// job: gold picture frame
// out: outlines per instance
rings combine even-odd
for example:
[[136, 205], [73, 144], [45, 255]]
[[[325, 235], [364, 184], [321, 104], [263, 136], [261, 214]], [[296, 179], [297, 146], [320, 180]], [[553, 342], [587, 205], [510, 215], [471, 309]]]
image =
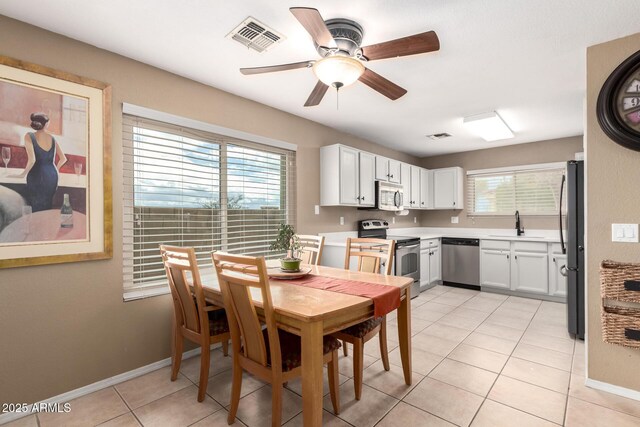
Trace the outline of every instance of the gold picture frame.
[[0, 268], [7, 268], [106, 259], [113, 257], [113, 235], [111, 147], [111, 86], [105, 83], [35, 64], [0, 55], [0, 146], [2, 153], [0, 160]]

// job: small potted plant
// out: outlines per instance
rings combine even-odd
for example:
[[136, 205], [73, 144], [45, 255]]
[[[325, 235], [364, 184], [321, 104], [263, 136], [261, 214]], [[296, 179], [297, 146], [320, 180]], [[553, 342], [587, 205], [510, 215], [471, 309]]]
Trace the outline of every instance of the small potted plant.
[[277, 236], [274, 242], [271, 244], [270, 249], [287, 252], [285, 257], [280, 259], [282, 269], [288, 271], [299, 271], [302, 260], [301, 258], [297, 257], [298, 251], [301, 248], [300, 243], [297, 237], [294, 229], [291, 225], [282, 223], [279, 227]]

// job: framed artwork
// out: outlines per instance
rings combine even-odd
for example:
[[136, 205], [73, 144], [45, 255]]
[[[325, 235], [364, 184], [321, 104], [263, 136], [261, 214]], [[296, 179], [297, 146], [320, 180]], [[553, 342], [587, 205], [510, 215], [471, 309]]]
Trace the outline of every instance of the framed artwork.
[[111, 87], [104, 83], [7, 57], [0, 57], [0, 268], [27, 266], [112, 258], [111, 123]]

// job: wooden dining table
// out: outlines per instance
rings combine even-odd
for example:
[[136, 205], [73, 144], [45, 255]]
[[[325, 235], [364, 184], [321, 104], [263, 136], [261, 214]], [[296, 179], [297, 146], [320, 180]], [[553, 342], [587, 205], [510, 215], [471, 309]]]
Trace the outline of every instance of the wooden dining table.
[[[272, 301], [278, 327], [301, 337], [302, 355], [302, 389], [304, 426], [321, 426], [323, 409], [323, 336], [335, 332], [373, 317], [374, 306], [372, 299], [363, 297], [297, 285], [289, 283], [285, 280], [270, 279], [270, 286]], [[311, 274], [325, 277], [365, 282], [397, 287], [401, 289], [401, 300], [397, 315], [399, 345], [405, 382], [408, 386], [412, 384], [411, 349], [411, 319], [410, 288], [414, 279], [400, 276], [387, 276], [376, 274], [351, 271], [329, 267], [310, 265]], [[216, 280], [208, 280], [203, 276], [203, 285], [206, 300], [217, 305], [223, 306], [222, 295]], [[262, 300], [258, 289], [252, 295], [256, 308], [260, 313]]]

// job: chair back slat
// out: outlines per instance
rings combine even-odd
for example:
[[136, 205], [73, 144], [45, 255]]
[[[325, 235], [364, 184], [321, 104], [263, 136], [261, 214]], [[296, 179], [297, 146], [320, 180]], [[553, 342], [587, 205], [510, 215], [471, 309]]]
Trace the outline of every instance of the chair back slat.
[[234, 352], [264, 366], [268, 363], [266, 345], [261, 324], [251, 294], [251, 289], [255, 288], [260, 290], [262, 297], [262, 303], [269, 339], [269, 346], [272, 367], [281, 369], [281, 359], [280, 344], [272, 304], [266, 265], [264, 258], [256, 258], [245, 256], [239, 256], [217, 252], [212, 255], [224, 301], [229, 322], [233, 348]]
[[345, 269], [349, 270], [351, 258], [357, 258], [357, 270], [363, 272], [367, 272], [379, 274], [383, 264], [384, 268], [383, 274], [390, 276], [392, 272], [395, 241], [382, 239], [368, 238], [347, 238], [345, 258]]
[[[200, 315], [199, 306], [204, 310], [205, 304], [204, 295], [201, 282], [194, 249], [164, 245], [160, 245], [160, 249], [174, 304], [177, 325], [185, 328], [195, 333], [202, 333], [204, 327], [208, 327], [208, 320], [203, 323], [203, 316]], [[194, 292], [191, 291], [188, 275], [191, 279], [194, 287]]]
[[299, 253], [303, 264], [320, 265], [325, 238], [324, 236], [304, 235], [299, 235], [297, 236], [301, 246]]

